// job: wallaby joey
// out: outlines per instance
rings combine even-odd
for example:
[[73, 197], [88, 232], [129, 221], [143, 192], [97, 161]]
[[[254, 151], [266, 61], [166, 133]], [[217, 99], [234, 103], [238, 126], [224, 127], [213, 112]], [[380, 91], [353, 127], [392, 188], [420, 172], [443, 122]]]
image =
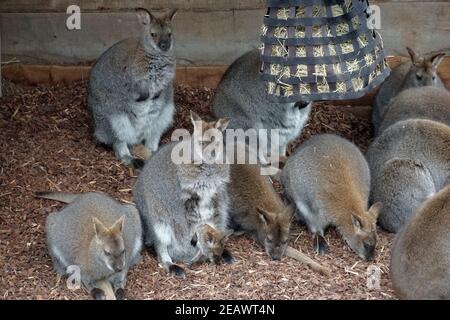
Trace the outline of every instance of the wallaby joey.
[[198, 248], [198, 252], [195, 257], [191, 260], [191, 264], [198, 262], [208, 261], [216, 264], [220, 264], [223, 259], [224, 251], [224, 247], [225, 243], [228, 238], [229, 234], [225, 235], [208, 224], [205, 224], [198, 227], [198, 231], [194, 235], [191, 241], [191, 245]]
[[167, 128], [171, 125], [174, 112], [173, 89], [173, 80], [175, 73], [175, 60], [173, 47], [172, 20], [177, 11], [173, 10], [159, 18], [144, 9], [137, 9], [137, 15], [144, 31], [139, 37], [126, 39], [112, 46], [98, 59], [90, 74], [88, 104], [92, 112], [95, 124], [95, 137], [99, 142], [113, 147], [117, 158], [126, 164], [132, 164], [137, 167], [143, 166], [143, 161], [132, 156], [130, 152], [130, 147], [143, 143], [146, 148], [153, 152], [158, 149], [160, 138]]
[[[228, 213], [229, 203], [227, 189], [229, 178], [229, 165], [214, 161], [214, 156], [205, 152], [214, 145], [223, 141], [219, 139], [214, 139], [214, 132], [221, 133], [227, 126], [229, 121], [225, 118], [212, 122], [204, 122], [195, 113], [191, 113], [191, 119], [194, 126], [194, 131], [192, 135], [184, 138], [181, 142], [168, 144], [164, 146], [148, 160], [134, 187], [133, 192], [136, 203], [144, 224], [146, 245], [154, 245], [162, 266], [172, 274], [184, 277], [186, 272], [172, 261], [189, 263], [197, 253], [197, 249], [190, 245], [191, 240], [200, 225], [207, 224], [222, 233], [227, 235]], [[193, 146], [193, 151], [186, 163], [175, 163], [173, 158], [188, 150], [180, 150], [180, 146]], [[232, 255], [225, 249], [223, 256], [226, 262], [232, 262]], [[201, 161], [193, 161], [192, 156]]]
[[246, 231], [253, 233], [258, 241], [265, 249], [267, 254], [274, 260], [280, 260], [285, 253], [288, 244], [291, 219], [294, 212], [294, 208], [285, 206], [279, 196], [274, 189], [268, 176], [261, 175], [261, 168], [257, 165], [231, 165], [231, 180], [229, 190], [231, 208], [230, 210], [231, 220], [230, 222], [234, 229]]
[[139, 262], [142, 245], [142, 229], [139, 215], [135, 207], [130, 205], [123, 205], [102, 193], [86, 193], [78, 196], [73, 194], [53, 192], [42, 192], [35, 194], [39, 197], [71, 203], [59, 212], [51, 213], [47, 218], [45, 227], [48, 250], [53, 262], [56, 272], [61, 275], [65, 275], [69, 266], [79, 267], [81, 283], [95, 299], [104, 299], [108, 296], [107, 289], [110, 285], [118, 299], [125, 298], [124, 290], [129, 269]]
[[428, 119], [444, 123], [450, 126], [450, 93], [446, 89], [427, 86], [424, 87], [409, 89], [403, 91], [394, 98], [393, 98], [385, 111], [384, 116], [378, 134], [382, 132], [391, 125], [397, 122], [404, 120], [417, 118], [418, 119]]
[[[231, 120], [229, 128], [247, 130], [252, 128], [255, 129], [265, 129], [269, 131], [267, 137], [263, 135], [259, 136], [259, 144], [268, 142], [268, 150], [270, 150], [271, 138], [271, 129], [279, 129], [279, 155], [285, 156], [287, 144], [299, 136], [308, 119], [313, 104], [307, 102], [289, 103], [284, 104], [270, 102], [266, 90], [266, 84], [260, 77], [261, 63], [260, 50], [253, 50], [240, 57], [228, 68], [219, 85], [213, 102], [212, 111], [217, 118], [229, 117]], [[262, 140], [262, 137], [267, 138], [267, 140]]]
[[376, 95], [373, 106], [372, 119], [375, 129], [376, 134], [384, 117], [385, 110], [390, 102], [390, 100], [402, 91], [406, 89], [427, 86], [431, 86], [444, 87], [443, 83], [437, 74], [437, 68], [442, 61], [446, 53], [436, 53], [420, 56], [410, 48], [407, 48], [411, 60], [403, 63], [392, 71], [388, 78], [382, 84], [379, 91]]
[[449, 182], [450, 172], [450, 127], [441, 123], [423, 119], [413, 119], [399, 122], [387, 128], [371, 145], [366, 156], [372, 171], [371, 202], [381, 201], [384, 205], [379, 217], [379, 223], [381, 227], [390, 232], [398, 232], [423, 201], [432, 196]]
[[390, 271], [393, 286], [396, 293], [401, 299], [450, 299], [450, 185], [424, 202], [414, 214], [397, 236], [392, 251]]
[[335, 135], [325, 134], [314, 136], [299, 147], [287, 161], [281, 175], [286, 194], [296, 205], [299, 212], [299, 218], [305, 221], [308, 227], [314, 236], [318, 252], [322, 254], [326, 251], [327, 245], [323, 234], [330, 225], [335, 226], [352, 250], [365, 260], [370, 260], [374, 258], [377, 238], [376, 229], [376, 221], [381, 204], [377, 203], [367, 210], [370, 186], [370, 177], [369, 168], [363, 155], [355, 145], [348, 141]]

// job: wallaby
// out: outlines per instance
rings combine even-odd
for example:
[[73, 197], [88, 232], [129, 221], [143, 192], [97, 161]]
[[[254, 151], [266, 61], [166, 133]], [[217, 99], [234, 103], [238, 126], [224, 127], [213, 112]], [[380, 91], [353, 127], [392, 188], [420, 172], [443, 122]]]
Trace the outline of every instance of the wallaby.
[[411, 60], [403, 63], [392, 71], [388, 78], [382, 84], [379, 91], [376, 96], [373, 104], [372, 119], [376, 135], [384, 117], [384, 113], [391, 99], [405, 89], [427, 86], [445, 87], [437, 72], [437, 68], [442, 61], [446, 53], [440, 52], [422, 56], [421, 56], [414, 52], [411, 48], [407, 47], [407, 50]]
[[[227, 190], [229, 179], [229, 165], [215, 162], [207, 154], [206, 149], [217, 143], [222, 144], [222, 141], [214, 140], [214, 131], [221, 133], [227, 127], [229, 120], [223, 118], [213, 122], [205, 122], [195, 113], [191, 112], [191, 119], [194, 126], [194, 133], [180, 142], [174, 142], [164, 146], [148, 160], [133, 189], [133, 194], [144, 225], [145, 240], [146, 244], [154, 246], [163, 267], [172, 274], [185, 277], [185, 270], [172, 262], [190, 262], [197, 252], [196, 248], [189, 244], [198, 226], [208, 224], [223, 234], [227, 234], [229, 200]], [[174, 157], [178, 155], [177, 151], [179, 147], [186, 144], [193, 147], [193, 156], [201, 158], [199, 162], [193, 161], [178, 164], [174, 162]], [[223, 257], [225, 261], [230, 263], [234, 260], [228, 250], [224, 250]]]
[[88, 104], [92, 112], [95, 124], [95, 137], [99, 142], [113, 147], [117, 158], [126, 164], [132, 164], [137, 167], [141, 167], [144, 162], [140, 159], [134, 158], [130, 152], [130, 147], [143, 143], [146, 148], [153, 152], [157, 151], [161, 136], [171, 124], [175, 109], [174, 104], [173, 81], [175, 73], [174, 40], [172, 34], [172, 20], [177, 10], [173, 10], [161, 17], [157, 17], [144, 9], [137, 9], [137, 14], [139, 21], [142, 25], [143, 31], [140, 37], [126, 39], [112, 46], [98, 59], [91, 71], [89, 79]]
[[366, 156], [370, 167], [372, 176], [371, 197], [372, 202], [381, 201], [384, 205], [378, 220], [381, 227], [390, 232], [398, 232], [423, 201], [432, 196], [450, 182], [450, 127], [441, 123], [423, 119], [412, 119], [399, 122], [387, 128], [370, 146]]
[[121, 204], [108, 196], [100, 193], [88, 193], [77, 195], [68, 193], [48, 192], [38, 192], [37, 197], [56, 200], [70, 204], [59, 212], [52, 213], [47, 217], [45, 229], [48, 249], [57, 273], [61, 275], [65, 275], [69, 266], [78, 266], [80, 270], [81, 282], [88, 292], [96, 299], [103, 299], [109, 295], [107, 290], [110, 285], [118, 299], [124, 299], [128, 270], [139, 262], [142, 245], [142, 229], [139, 214], [134, 206]]
[[416, 118], [433, 120], [450, 125], [450, 93], [445, 89], [428, 86], [418, 88], [408, 89], [403, 91], [393, 98], [385, 111], [384, 116], [377, 134], [379, 134], [391, 125], [397, 122], [404, 120]]
[[[264, 80], [260, 78], [261, 60], [259, 50], [254, 50], [245, 54], [234, 62], [228, 69], [219, 84], [213, 103], [212, 110], [214, 115], [218, 118], [229, 117], [231, 120], [229, 128], [246, 130], [251, 129], [279, 129], [279, 156], [285, 156], [288, 143], [295, 139], [300, 133], [308, 120], [313, 104], [304, 102], [292, 103], [276, 103], [270, 102], [266, 90], [266, 84]], [[270, 150], [271, 137], [270, 130], [266, 141], [261, 139], [264, 135], [260, 136], [259, 144], [268, 142], [268, 150]]]
[[450, 299], [450, 186], [448, 186], [423, 203], [414, 214], [397, 236], [391, 254], [390, 273], [394, 289], [399, 298], [406, 299]]
[[281, 179], [284, 186], [286, 195], [296, 204], [300, 219], [305, 221], [309, 229], [313, 234], [317, 251], [322, 254], [326, 253], [327, 247], [324, 234], [329, 225], [335, 226], [352, 250], [365, 260], [370, 260], [374, 258], [377, 238], [376, 229], [376, 222], [381, 203], [375, 204], [367, 210], [370, 187], [370, 173], [368, 165], [363, 155], [355, 145], [348, 141], [335, 135], [324, 134], [314, 136], [299, 147], [287, 161], [281, 175]]
[[230, 205], [230, 224], [236, 230], [241, 230], [253, 233], [257, 240], [265, 249], [267, 254], [274, 260], [280, 260], [285, 253], [288, 244], [291, 219], [294, 212], [293, 208], [285, 206], [273, 187], [268, 176], [261, 175], [261, 169], [259, 165], [237, 164], [231, 166], [231, 181], [229, 187]]
[[229, 234], [225, 235], [208, 224], [203, 225], [199, 226], [197, 231], [194, 235], [191, 241], [191, 245], [198, 248], [198, 251], [195, 257], [191, 260], [190, 264], [206, 261], [212, 262], [216, 264], [220, 264], [223, 258], [224, 246], [228, 238]]

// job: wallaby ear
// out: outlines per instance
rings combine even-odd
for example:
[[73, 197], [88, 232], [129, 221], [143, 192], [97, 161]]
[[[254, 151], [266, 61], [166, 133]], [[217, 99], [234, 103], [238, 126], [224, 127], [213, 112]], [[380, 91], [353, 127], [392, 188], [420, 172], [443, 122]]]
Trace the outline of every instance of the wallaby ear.
[[166, 20], [171, 20], [169, 21], [173, 20], [173, 19], [176, 15], [178, 11], [178, 9], [173, 9], [169, 11], [166, 16]]
[[369, 213], [374, 219], [376, 221], [383, 206], [381, 202], [378, 202], [374, 204], [369, 208]]
[[363, 227], [361, 220], [356, 215], [352, 214], [352, 222], [354, 226], [357, 230], [361, 230]]
[[419, 57], [414, 51], [414, 50], [409, 47], [406, 47], [407, 50], [409, 55], [410, 55], [411, 60], [413, 63], [417, 63], [419, 59]]
[[257, 206], [256, 209], [258, 213], [260, 218], [266, 225], [268, 224], [270, 220], [270, 216], [268, 212], [261, 208], [262, 207]]
[[96, 237], [99, 238], [106, 235], [108, 232], [108, 230], [100, 220], [94, 217], [93, 220], [93, 224]]
[[139, 22], [144, 25], [149, 25], [153, 19], [153, 17], [152, 15], [147, 9], [143, 8], [137, 8], [136, 11], [136, 13], [138, 17]]
[[446, 54], [442, 52], [440, 53], [439, 53], [432, 55], [429, 59], [430, 62], [434, 68], [437, 68], [439, 65], [443, 60], [446, 55]]
[[124, 221], [125, 217], [123, 216], [119, 218], [110, 229], [111, 233], [112, 233], [115, 235], [122, 235], [123, 233], [123, 229]]
[[231, 119], [229, 118], [224, 118], [217, 120], [215, 124], [215, 128], [221, 131], [223, 131], [227, 128], [229, 124]]

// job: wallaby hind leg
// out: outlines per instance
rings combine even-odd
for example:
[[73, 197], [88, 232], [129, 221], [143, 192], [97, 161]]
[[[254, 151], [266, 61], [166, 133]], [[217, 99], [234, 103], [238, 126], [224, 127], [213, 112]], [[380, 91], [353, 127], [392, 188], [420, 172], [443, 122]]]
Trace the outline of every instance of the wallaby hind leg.
[[168, 272], [172, 275], [179, 277], [185, 278], [186, 274], [183, 268], [173, 263], [171, 257], [168, 252], [168, 247], [172, 239], [170, 232], [170, 228], [161, 225], [159, 228], [155, 228], [155, 247], [159, 260], [161, 264], [166, 270]]
[[328, 251], [328, 244], [326, 240], [323, 235], [318, 234], [314, 234], [314, 245], [316, 252], [320, 255], [325, 255]]
[[112, 277], [110, 277], [109, 281], [111, 282], [113, 290], [115, 293], [117, 300], [125, 300], [126, 298], [125, 291], [124, 289], [126, 285], [127, 279], [127, 274], [128, 270], [123, 270], [123, 271], [117, 274], [116, 274]]
[[172, 102], [169, 102], [169, 104], [163, 107], [161, 113], [158, 118], [153, 119], [153, 122], [151, 126], [149, 126], [149, 130], [145, 133], [144, 138], [145, 142], [144, 143], [145, 147], [155, 153], [158, 150], [161, 138], [165, 131], [169, 128], [172, 123], [175, 108]]

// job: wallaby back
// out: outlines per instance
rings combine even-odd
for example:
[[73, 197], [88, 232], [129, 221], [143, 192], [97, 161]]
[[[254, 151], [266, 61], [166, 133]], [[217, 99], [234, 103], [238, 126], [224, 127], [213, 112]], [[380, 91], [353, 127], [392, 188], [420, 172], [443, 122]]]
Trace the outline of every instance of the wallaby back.
[[396, 238], [392, 252], [390, 271], [392, 281], [395, 292], [401, 299], [450, 299], [450, 186], [448, 186], [424, 202], [417, 210]]
[[386, 110], [381, 124], [377, 134], [379, 134], [394, 123], [404, 120], [417, 118], [418, 119], [427, 119], [441, 122], [450, 126], [450, 94], [446, 89], [428, 86], [404, 90], [392, 99]]
[[410, 48], [406, 48], [410, 57], [410, 61], [405, 62], [393, 70], [389, 76], [380, 87], [380, 89], [374, 100], [372, 116], [372, 121], [374, 125], [375, 131], [377, 133], [382, 120], [383, 120], [385, 111], [391, 99], [405, 89], [428, 86], [444, 87], [443, 83], [437, 74], [437, 67], [442, 61], [445, 55], [443, 52], [438, 52], [422, 56], [420, 56]]
[[356, 146], [350, 142], [340, 137], [333, 135], [325, 134], [314, 136], [298, 148], [288, 159], [281, 175], [282, 182], [287, 196], [296, 204], [300, 218], [306, 222], [311, 232], [317, 236], [323, 237], [326, 228], [330, 225], [335, 226], [349, 245], [357, 254], [366, 259], [372, 259], [376, 243], [376, 222], [378, 206], [368, 210], [368, 202], [370, 183], [370, 172], [365, 158]]
[[372, 177], [371, 196], [371, 201], [381, 201], [384, 205], [379, 218], [379, 224], [389, 232], [398, 232], [421, 203], [448, 183], [450, 175], [450, 127], [444, 124], [430, 120], [418, 119], [413, 119], [399, 122], [389, 127], [372, 143], [367, 153], [367, 157], [371, 170]]

